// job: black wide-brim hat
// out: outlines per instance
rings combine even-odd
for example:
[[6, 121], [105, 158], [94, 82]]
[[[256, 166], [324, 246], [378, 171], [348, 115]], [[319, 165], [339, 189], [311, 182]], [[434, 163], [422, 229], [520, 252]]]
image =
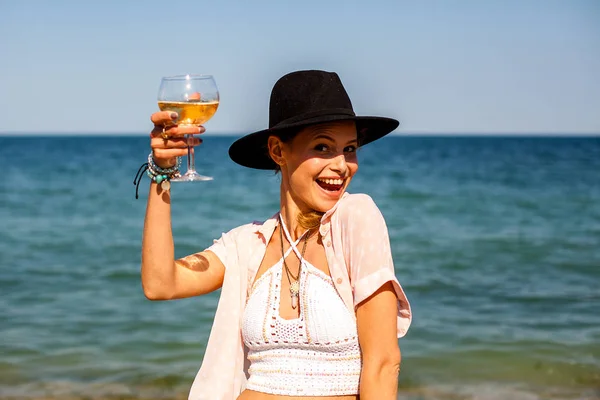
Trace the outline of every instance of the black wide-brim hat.
[[357, 116], [354, 112], [350, 99], [337, 73], [315, 70], [290, 72], [278, 80], [275, 84], [271, 93], [269, 112], [269, 128], [249, 134], [235, 141], [229, 148], [229, 155], [234, 162], [246, 167], [258, 169], [273, 170], [277, 168], [277, 164], [270, 158], [267, 146], [269, 136], [274, 135], [282, 136], [290, 130], [297, 130], [306, 126], [335, 121], [355, 121], [357, 130], [359, 146], [362, 146], [386, 135], [396, 129], [400, 123], [396, 120], [391, 118], [372, 116]]

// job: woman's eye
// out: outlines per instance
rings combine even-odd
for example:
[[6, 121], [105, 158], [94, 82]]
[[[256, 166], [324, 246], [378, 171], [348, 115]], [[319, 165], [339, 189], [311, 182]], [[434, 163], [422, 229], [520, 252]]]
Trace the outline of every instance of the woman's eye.
[[324, 144], [320, 144], [315, 146], [315, 150], [320, 151], [327, 151], [328, 149], [328, 147]]
[[344, 152], [348, 152], [352, 153], [356, 151], [356, 147], [354, 146], [347, 146], [344, 150]]

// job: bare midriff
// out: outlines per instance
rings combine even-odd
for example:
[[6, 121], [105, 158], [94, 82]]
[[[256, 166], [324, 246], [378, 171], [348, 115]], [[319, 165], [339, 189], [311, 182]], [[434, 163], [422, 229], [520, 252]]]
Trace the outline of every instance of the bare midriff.
[[358, 400], [360, 396], [356, 395], [328, 396], [294, 396], [276, 395], [263, 393], [250, 390], [245, 390], [236, 400]]

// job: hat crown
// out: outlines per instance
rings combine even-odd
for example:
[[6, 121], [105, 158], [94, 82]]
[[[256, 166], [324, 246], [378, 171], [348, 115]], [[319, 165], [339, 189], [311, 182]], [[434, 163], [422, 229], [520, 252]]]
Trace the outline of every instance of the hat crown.
[[337, 73], [315, 70], [292, 72], [282, 77], [276, 82], [271, 93], [269, 113], [269, 128], [273, 128], [279, 125], [292, 123], [311, 117], [336, 114], [354, 116], [353, 108], [349, 97]]
[[244, 136], [236, 140], [229, 148], [229, 154], [232, 160], [240, 165], [252, 168], [271, 170], [279, 167], [270, 157], [268, 149], [268, 138], [273, 135], [290, 138], [301, 128], [317, 124], [345, 121], [354, 121], [356, 127], [358, 143], [362, 146], [380, 138], [396, 129], [400, 122], [391, 118], [371, 116], [356, 116], [349, 97], [337, 73], [317, 70], [306, 70], [289, 73], [278, 80], [271, 91], [269, 111], [269, 127]]

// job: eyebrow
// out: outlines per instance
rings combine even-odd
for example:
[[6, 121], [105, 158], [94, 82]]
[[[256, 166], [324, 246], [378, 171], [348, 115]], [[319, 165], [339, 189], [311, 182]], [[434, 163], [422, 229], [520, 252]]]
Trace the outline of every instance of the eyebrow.
[[[313, 140], [322, 139], [326, 139], [330, 141], [336, 141], [330, 135], [322, 133], [319, 133], [312, 137]], [[348, 140], [347, 144], [357, 144], [358, 142], [358, 140], [357, 139], [353, 139], [349, 141]]]

